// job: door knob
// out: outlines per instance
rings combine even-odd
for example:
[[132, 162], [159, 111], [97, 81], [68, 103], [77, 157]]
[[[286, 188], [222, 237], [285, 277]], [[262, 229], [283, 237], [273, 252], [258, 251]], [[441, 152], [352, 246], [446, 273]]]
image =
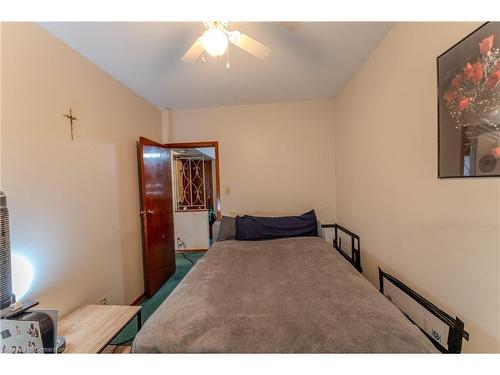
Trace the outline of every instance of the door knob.
[[149, 215], [155, 215], [157, 212], [153, 210], [149, 209], [147, 210], [142, 210], [141, 209], [140, 214], [144, 216]]

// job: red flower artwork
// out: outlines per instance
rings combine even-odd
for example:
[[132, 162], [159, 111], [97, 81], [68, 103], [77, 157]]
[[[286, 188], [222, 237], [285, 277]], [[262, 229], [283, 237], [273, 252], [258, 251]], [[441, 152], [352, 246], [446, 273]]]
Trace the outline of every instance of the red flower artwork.
[[480, 53], [483, 55], [484, 55], [491, 51], [493, 44], [494, 35], [491, 35], [486, 38], [482, 40], [479, 44]]
[[500, 69], [489, 75], [487, 82], [486, 83], [486, 87], [489, 89], [494, 89], [500, 80]]
[[454, 98], [456, 94], [457, 90], [455, 89], [450, 88], [443, 96], [447, 103], [448, 106]]
[[465, 77], [469, 79], [472, 75], [473, 68], [471, 64], [468, 62], [464, 67], [464, 69], [463, 69]]
[[457, 108], [457, 111], [460, 112], [464, 110], [469, 104], [470, 103], [470, 99], [467, 97], [465, 97], [458, 100]]
[[461, 86], [463, 82], [463, 78], [462, 75], [459, 74], [455, 76], [455, 77], [451, 82], [450, 87], [457, 89]]
[[[478, 83], [483, 77], [484, 73], [482, 64], [478, 62], [477, 62], [473, 65], [469, 64], [468, 62], [464, 68], [464, 74], [466, 78], [470, 80], [474, 83]], [[452, 84], [453, 86], [453, 81]]]
[[464, 127], [469, 125], [472, 118], [476, 118], [497, 109], [500, 104], [500, 49], [494, 45], [495, 35], [493, 34], [484, 38], [478, 43], [479, 49], [478, 53], [473, 54], [463, 63], [450, 81], [448, 87], [442, 95], [450, 114], [457, 124], [457, 127]]

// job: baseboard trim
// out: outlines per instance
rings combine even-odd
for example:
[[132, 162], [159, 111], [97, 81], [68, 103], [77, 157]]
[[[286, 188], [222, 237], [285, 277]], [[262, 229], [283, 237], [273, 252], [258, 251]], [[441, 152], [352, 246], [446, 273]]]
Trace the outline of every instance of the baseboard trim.
[[[207, 248], [195, 248], [193, 249], [183, 249], [182, 252], [185, 252], [183, 253], [190, 252], [205, 252], [209, 249]], [[175, 250], [176, 253], [181, 253], [181, 251], [178, 250]]]
[[135, 306], [139, 305], [146, 296], [146, 293], [145, 292], [143, 293], [138, 297], [129, 305], [134, 306]]

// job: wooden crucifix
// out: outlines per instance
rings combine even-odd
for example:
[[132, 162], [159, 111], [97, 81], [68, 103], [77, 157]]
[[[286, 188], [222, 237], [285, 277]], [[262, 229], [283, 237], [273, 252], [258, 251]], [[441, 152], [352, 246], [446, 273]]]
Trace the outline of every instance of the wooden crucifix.
[[78, 119], [78, 118], [72, 115], [72, 110], [70, 107], [69, 112], [69, 114], [64, 114], [62, 115], [70, 120], [71, 138], [72, 142], [74, 139], [74, 132], [73, 121], [77, 121]]

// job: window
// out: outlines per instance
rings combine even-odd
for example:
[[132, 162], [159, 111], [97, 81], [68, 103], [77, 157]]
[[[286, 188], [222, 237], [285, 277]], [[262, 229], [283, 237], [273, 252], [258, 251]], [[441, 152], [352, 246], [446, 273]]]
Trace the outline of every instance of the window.
[[206, 166], [208, 162], [210, 163], [209, 167], [211, 168], [211, 160], [208, 160], [203, 157], [185, 157], [178, 155], [174, 156], [175, 168], [176, 204], [176, 210], [207, 209], [207, 200], [206, 177]]

